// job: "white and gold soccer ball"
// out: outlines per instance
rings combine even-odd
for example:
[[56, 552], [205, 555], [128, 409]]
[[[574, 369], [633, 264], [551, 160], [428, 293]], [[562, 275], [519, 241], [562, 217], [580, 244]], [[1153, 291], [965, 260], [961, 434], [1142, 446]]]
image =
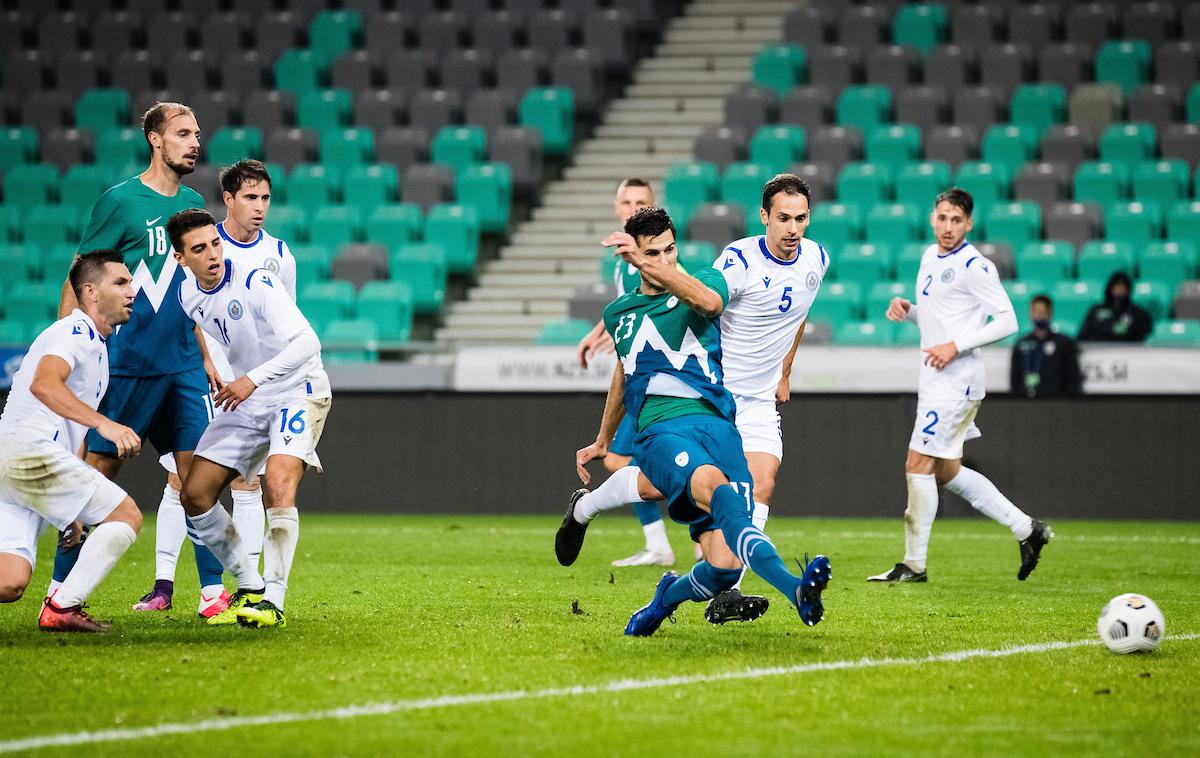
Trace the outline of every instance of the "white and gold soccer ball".
[[1102, 610], [1097, 623], [1099, 637], [1113, 653], [1150, 652], [1159, 647], [1165, 634], [1165, 621], [1162, 613], [1156, 604], [1145, 596], [1133, 593], [1126, 593], [1118, 596], [1109, 601]]

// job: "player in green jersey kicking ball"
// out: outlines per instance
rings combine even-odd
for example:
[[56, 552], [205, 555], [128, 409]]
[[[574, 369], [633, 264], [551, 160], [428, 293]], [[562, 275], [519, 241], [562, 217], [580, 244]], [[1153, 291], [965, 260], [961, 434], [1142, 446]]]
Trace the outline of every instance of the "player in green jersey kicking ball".
[[[584, 464], [603, 457], [625, 412], [636, 420], [635, 455], [641, 467], [637, 485], [639, 500], [666, 500], [671, 518], [689, 526], [693, 539], [701, 545], [704, 558], [684, 577], [670, 570], [661, 579], [650, 603], [633, 614], [624, 632], [632, 636], [650, 636], [685, 601], [705, 602], [736, 583], [745, 564], [794, 603], [804, 624], [815, 625], [823, 616], [822, 593], [830, 579], [830, 559], [820, 555], [808, 562], [800, 578], [790, 572], [765, 534], [752, 524], [753, 485], [734, 418], [735, 402], [723, 384], [718, 320], [728, 300], [728, 286], [717, 269], [705, 269], [694, 277], [675, 269], [677, 254], [673, 222], [662, 208], [645, 208], [632, 215], [622, 232], [611, 234], [602, 244], [617, 247], [617, 254], [641, 271], [641, 286], [611, 303], [604, 311], [605, 328], [614, 341], [618, 358], [596, 441], [576, 453], [577, 472], [585, 485], [591, 480]], [[586, 490], [574, 494], [555, 539], [559, 563], [571, 564], [581, 548], [588, 524], [576, 520], [573, 506]]]

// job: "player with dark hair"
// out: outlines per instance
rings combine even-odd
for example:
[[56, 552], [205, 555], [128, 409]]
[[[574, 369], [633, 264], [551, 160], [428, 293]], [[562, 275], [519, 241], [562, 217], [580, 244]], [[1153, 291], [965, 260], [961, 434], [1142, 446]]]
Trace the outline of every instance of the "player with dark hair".
[[[677, 255], [673, 222], [661, 208], [639, 210], [626, 222], [624, 231], [611, 234], [602, 244], [615, 247], [622, 259], [638, 268], [642, 279], [639, 289], [613, 301], [605, 310], [604, 321], [619, 356], [596, 441], [576, 453], [577, 473], [586, 485], [590, 479], [584, 464], [605, 456], [620, 419], [627, 412], [635, 424], [634, 457], [639, 463], [635, 487], [642, 499], [666, 499], [672, 519], [689, 525], [694, 540], [701, 545], [703, 557], [684, 578], [669, 571], [659, 583], [651, 602], [632, 616], [624, 632], [632, 636], [649, 636], [685, 601], [706, 601], [737, 583], [746, 564], [797, 606], [801, 619], [809, 626], [822, 620], [821, 594], [830, 578], [829, 559], [819, 555], [805, 567], [803, 578], [790, 573], [766, 536], [752, 523], [753, 485], [734, 418], [736, 401], [723, 384], [722, 349], [718, 322], [729, 300], [729, 287], [723, 274], [711, 267], [692, 276], [675, 268]], [[556, 536], [556, 553], [563, 564], [571, 564], [581, 548], [587, 524], [576, 520], [574, 496]]]
[[[200, 150], [200, 129], [191, 108], [176, 102], [158, 102], [146, 111], [141, 123], [152, 152], [149, 168], [111, 188], [96, 203], [79, 249], [109, 248], [121, 253], [132, 274], [135, 297], [131, 319], [108, 344], [111, 381], [99, 412], [133, 429], [160, 453], [173, 453], [179, 472], [186, 474], [194, 448], [212, 415], [210, 391], [219, 389], [220, 381], [199, 332], [179, 307], [178, 290], [184, 274], [172, 255], [165, 224], [179, 210], [204, 205], [200, 194], [181, 184], [182, 177], [194, 171]], [[222, 566], [206, 548], [195, 544], [201, 587], [198, 611], [203, 617], [223, 611], [229, 597], [221, 583]], [[165, 485], [158, 512], [157, 539], [180, 542], [187, 531], [176, 480]], [[118, 475], [122, 462], [113, 443], [94, 431], [87, 436], [87, 462], [110, 479]], [[51, 591], [66, 574], [78, 550], [59, 550]], [[77, 305], [73, 291], [64, 283], [58, 315], [64, 316]]]
[[928, 541], [938, 507], [939, 485], [967, 500], [978, 511], [1007, 527], [1019, 542], [1021, 563], [1017, 576], [1024, 581], [1037, 564], [1041, 551], [1053, 535], [1050, 526], [1025, 514], [1010, 501], [983, 474], [961, 465], [964, 441], [981, 436], [974, 422], [985, 393], [984, 363], [978, 349], [1015, 333], [1019, 327], [1011, 301], [1001, 284], [995, 267], [965, 238], [973, 227], [973, 197], [957, 186], [936, 196], [930, 221], [936, 240], [923, 254], [916, 282], [916, 303], [898, 297], [891, 300], [885, 316], [892, 321], [910, 320], [919, 326], [923, 359], [919, 376], [917, 413], [906, 462], [908, 500], [905, 515], [905, 558], [888, 571], [868, 578], [870, 582], [925, 582]]

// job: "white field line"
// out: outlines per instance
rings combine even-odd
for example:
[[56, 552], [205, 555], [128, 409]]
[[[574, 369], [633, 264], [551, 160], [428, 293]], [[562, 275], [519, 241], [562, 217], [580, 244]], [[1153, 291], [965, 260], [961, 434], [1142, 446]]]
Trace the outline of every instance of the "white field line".
[[[217, 718], [187, 723], [165, 723], [153, 726], [75, 732], [0, 741], [0, 753], [32, 750], [39, 748], [130, 741], [256, 726], [348, 719], [453, 707], [602, 694], [730, 681], [740, 681], [827, 671], [848, 670], [961, 662], [976, 659], [992, 659], [1099, 645], [1094, 639], [1042, 643], [995, 649], [972, 649], [936, 654], [918, 658], [866, 658], [673, 677], [645, 679], [624, 679], [601, 684], [542, 689], [451, 695], [411, 700], [399, 700], [310, 711], [269, 713], [256, 716], [240, 716]], [[1200, 633], [1167, 636], [1168, 641], [1200, 640]]]

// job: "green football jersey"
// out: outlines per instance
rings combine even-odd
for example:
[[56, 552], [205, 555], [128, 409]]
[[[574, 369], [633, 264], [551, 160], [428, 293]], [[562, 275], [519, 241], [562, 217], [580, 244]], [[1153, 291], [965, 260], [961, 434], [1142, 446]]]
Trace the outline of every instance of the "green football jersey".
[[109, 342], [110, 373], [114, 375], [145, 376], [177, 373], [203, 365], [193, 330], [194, 323], [185, 316], [179, 303], [178, 292], [185, 271], [176, 263], [166, 231], [166, 223], [174, 213], [191, 208], [205, 208], [204, 198], [190, 188], [182, 186], [174, 197], [164, 196], [143, 184], [139, 176], [135, 176], [106, 191], [97, 202], [78, 248], [81, 253], [108, 248], [122, 253], [133, 278], [135, 298], [131, 320], [122, 326]]
[[[657, 421], [694, 413], [716, 414], [733, 422], [735, 410], [733, 398], [724, 386], [718, 318], [708, 318], [683, 304], [672, 294], [646, 295], [635, 289], [606, 306], [603, 317], [606, 330], [612, 337], [626, 376], [624, 398], [627, 414], [636, 420], [639, 431]], [[728, 289], [724, 278], [715, 268], [699, 271], [696, 278], [728, 302]]]

